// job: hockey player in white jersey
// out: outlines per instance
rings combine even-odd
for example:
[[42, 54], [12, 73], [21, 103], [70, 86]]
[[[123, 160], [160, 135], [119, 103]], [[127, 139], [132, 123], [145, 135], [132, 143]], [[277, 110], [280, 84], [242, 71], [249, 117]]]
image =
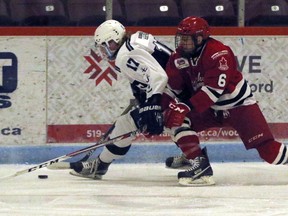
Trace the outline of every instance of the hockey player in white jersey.
[[[127, 33], [125, 28], [122, 24], [115, 20], [107, 20], [98, 27], [95, 31], [94, 39], [96, 48], [99, 50], [103, 57], [115, 62], [116, 70], [124, 74], [130, 82], [133, 94], [140, 106], [127, 114], [121, 116], [116, 120], [114, 128], [110, 135], [111, 138], [139, 129], [142, 133], [150, 135], [158, 135], [162, 133], [164, 127], [162, 110], [161, 105], [161, 96], [166, 86], [168, 79], [164, 69], [171, 53], [173, 51], [159, 42], [150, 34], [139, 31], [131, 35]], [[112, 145], [107, 145], [96, 159], [85, 162], [80, 162], [73, 165], [71, 174], [77, 176], [95, 179], [101, 179], [103, 175], [107, 172], [109, 166], [113, 161], [122, 157], [127, 153], [131, 145], [133, 137], [117, 142]]]

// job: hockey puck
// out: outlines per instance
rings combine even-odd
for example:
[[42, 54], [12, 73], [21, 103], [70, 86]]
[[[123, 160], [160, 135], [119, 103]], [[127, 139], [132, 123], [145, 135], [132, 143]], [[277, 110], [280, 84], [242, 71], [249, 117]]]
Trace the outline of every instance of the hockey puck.
[[38, 175], [38, 178], [41, 179], [47, 179], [48, 177], [48, 175]]

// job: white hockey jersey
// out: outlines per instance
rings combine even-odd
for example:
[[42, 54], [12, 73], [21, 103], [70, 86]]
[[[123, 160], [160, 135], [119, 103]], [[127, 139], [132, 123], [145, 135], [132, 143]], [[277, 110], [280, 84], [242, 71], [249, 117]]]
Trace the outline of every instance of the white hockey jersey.
[[167, 47], [159, 42], [150, 34], [139, 31], [131, 35], [131, 36], [122, 46], [119, 50], [115, 61], [115, 65], [117, 70], [125, 75], [129, 81], [131, 85], [133, 92], [136, 88], [138, 91], [145, 92], [147, 100], [153, 95], [156, 94], [161, 94], [164, 90], [168, 80], [165, 70], [166, 64], [172, 52], [172, 50]]

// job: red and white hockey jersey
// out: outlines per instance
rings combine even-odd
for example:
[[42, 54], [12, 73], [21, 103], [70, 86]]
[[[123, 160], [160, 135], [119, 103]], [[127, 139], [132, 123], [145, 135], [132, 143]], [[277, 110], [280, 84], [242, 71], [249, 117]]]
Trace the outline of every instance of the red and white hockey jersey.
[[256, 102], [252, 95], [251, 89], [243, 77], [241, 72], [237, 70], [237, 66], [234, 54], [230, 48], [219, 41], [209, 37], [199, 56], [188, 59], [182, 57], [176, 52], [171, 55], [166, 69], [167, 74], [169, 78], [168, 83], [173, 92], [181, 98], [185, 102], [191, 103], [194, 109], [198, 112], [202, 112], [210, 108], [217, 110], [226, 110], [238, 106], [252, 104]]

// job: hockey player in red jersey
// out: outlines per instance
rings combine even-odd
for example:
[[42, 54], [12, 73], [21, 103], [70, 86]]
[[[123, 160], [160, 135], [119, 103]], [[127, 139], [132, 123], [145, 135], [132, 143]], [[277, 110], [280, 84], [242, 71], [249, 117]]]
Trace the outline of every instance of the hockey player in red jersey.
[[[173, 109], [166, 113], [166, 127], [171, 128], [173, 139], [182, 151], [184, 155], [167, 158], [166, 162], [166, 166], [172, 168], [178, 168], [184, 165], [190, 165], [189, 169], [178, 173], [179, 183], [185, 185], [211, 185], [215, 183], [213, 179], [213, 171], [210, 165], [206, 149], [201, 149], [197, 133], [206, 129], [213, 127], [219, 127], [230, 126], [236, 130], [247, 149], [255, 148], [262, 159], [271, 164], [287, 164], [288, 156], [287, 149], [285, 145], [275, 140], [259, 107], [253, 96], [250, 88], [246, 81], [243, 77], [241, 72], [237, 70], [237, 66], [234, 54], [230, 48], [219, 41], [210, 37], [210, 31], [208, 23], [204, 19], [197, 17], [188, 17], [181, 21], [177, 29], [175, 40], [176, 52], [171, 55], [167, 65], [166, 72], [168, 76], [168, 84], [174, 94], [170, 94], [170, 99], [176, 97], [183, 103], [189, 106], [188, 110], [182, 104], [178, 110], [174, 108], [178, 106], [174, 101], [172, 104]], [[178, 111], [184, 110], [189, 111], [190, 108], [190, 112], [185, 116]]]

